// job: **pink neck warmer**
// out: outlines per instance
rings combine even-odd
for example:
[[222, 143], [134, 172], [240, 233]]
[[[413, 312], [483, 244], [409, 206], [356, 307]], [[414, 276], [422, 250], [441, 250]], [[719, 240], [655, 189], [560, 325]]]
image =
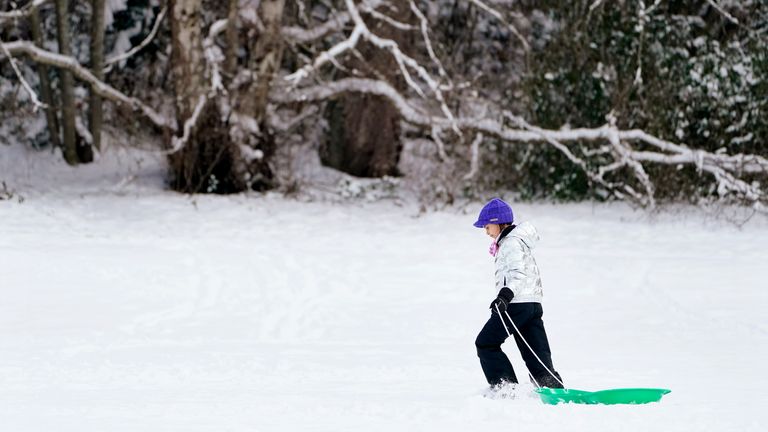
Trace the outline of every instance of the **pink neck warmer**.
[[494, 240], [489, 248], [489, 254], [494, 257], [495, 257], [498, 252], [499, 248], [498, 244], [497, 244], [496, 240]]

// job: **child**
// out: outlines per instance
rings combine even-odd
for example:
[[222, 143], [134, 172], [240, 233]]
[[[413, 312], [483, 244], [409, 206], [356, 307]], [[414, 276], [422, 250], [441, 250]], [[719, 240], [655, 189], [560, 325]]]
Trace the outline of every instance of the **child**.
[[[489, 251], [495, 258], [495, 282], [498, 293], [496, 298], [491, 304], [491, 316], [477, 337], [475, 343], [482, 368], [488, 382], [491, 386], [496, 387], [509, 383], [514, 384], [518, 381], [510, 361], [500, 347], [511, 333], [521, 353], [533, 383], [540, 387], [562, 388], [562, 380], [553, 367], [550, 349], [542, 318], [542, 289], [539, 270], [531, 251], [539, 239], [537, 231], [529, 222], [515, 225], [511, 207], [501, 199], [494, 198], [483, 207], [474, 226], [485, 230], [494, 240]], [[530, 347], [521, 339], [521, 334]]]

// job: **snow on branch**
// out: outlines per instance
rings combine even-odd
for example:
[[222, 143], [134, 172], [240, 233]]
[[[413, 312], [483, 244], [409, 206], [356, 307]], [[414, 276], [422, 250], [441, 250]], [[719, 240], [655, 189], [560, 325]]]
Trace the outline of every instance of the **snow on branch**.
[[[415, 106], [386, 81], [358, 78], [347, 78], [341, 80], [303, 88], [286, 87], [274, 88], [270, 96], [272, 102], [278, 104], [327, 100], [348, 92], [371, 94], [387, 98], [398, 111], [404, 121], [431, 131], [443, 159], [445, 155], [444, 145], [439, 139], [441, 131], [457, 125], [464, 133], [471, 132], [508, 142], [527, 143], [543, 142], [555, 147], [588, 176], [592, 182], [602, 186], [622, 199], [628, 196], [646, 206], [655, 207], [653, 180], [645, 170], [644, 163], [652, 163], [670, 165], [693, 165], [700, 171], [712, 175], [717, 183], [717, 191], [722, 198], [734, 197], [753, 204], [762, 210], [768, 202], [768, 196], [757, 182], [749, 183], [740, 177], [746, 174], [768, 175], [768, 159], [755, 155], [731, 155], [695, 150], [684, 145], [666, 141], [638, 129], [621, 130], [611, 123], [598, 128], [584, 128], [561, 130], [548, 130], [531, 125], [521, 118], [505, 112], [504, 116], [515, 124], [518, 128], [511, 128], [492, 118], [472, 118], [462, 117], [451, 119], [441, 115], [435, 115]], [[642, 187], [642, 192], [636, 190], [629, 184], [607, 180], [606, 175], [622, 168], [628, 168]], [[582, 152], [589, 160], [577, 156], [566, 143], [589, 142], [598, 143], [599, 149]], [[642, 143], [658, 150], [636, 150], [630, 143]], [[482, 140], [478, 135], [472, 145], [473, 159]], [[597, 168], [591, 168], [597, 161], [594, 156], [603, 156]], [[604, 161], [605, 157], [613, 158], [608, 162]]]
[[4, 45], [9, 54], [14, 55], [22, 54], [28, 56], [32, 61], [71, 71], [77, 78], [90, 84], [92, 88], [98, 95], [129, 107], [133, 110], [139, 111], [159, 127], [176, 131], [175, 122], [170, 120], [136, 98], [128, 96], [111, 86], [96, 78], [90, 70], [82, 66], [75, 58], [47, 51], [38, 47], [29, 41], [14, 41]]
[[[596, 173], [590, 168], [588, 162], [574, 154], [569, 147], [561, 142], [569, 138], [574, 138], [566, 135], [560, 137], [559, 139], [552, 136], [552, 131], [545, 130], [528, 124], [522, 117], [515, 116], [508, 112], [504, 112], [505, 117], [511, 120], [526, 130], [533, 132], [539, 135], [540, 139], [548, 143], [554, 147], [564, 155], [584, 172], [591, 181], [604, 187], [620, 198], [624, 198], [623, 192], [618, 189], [622, 189], [637, 201], [643, 202], [643, 197], [630, 186], [626, 185], [622, 188], [621, 185], [607, 181], [604, 177], [607, 173], [614, 171], [626, 165], [627, 162], [625, 158], [612, 164], [600, 167]], [[609, 133], [612, 131], [606, 131], [605, 138], [608, 138], [611, 143], [614, 147], [621, 145], [615, 133]], [[650, 200], [645, 203], [654, 205], [651, 194]], [[622, 153], [620, 149], [618, 153]]]
[[717, 190], [719, 195], [724, 196], [734, 194], [756, 204], [766, 201], [766, 194], [758, 183], [748, 183], [738, 177], [743, 173], [768, 175], [768, 159], [755, 155], [728, 155], [691, 149], [685, 146], [668, 142], [648, 134], [641, 130], [630, 130], [623, 133], [623, 139], [640, 141], [666, 151], [666, 153], [643, 151], [632, 151], [633, 160], [666, 164], [687, 164], [696, 166], [698, 170], [711, 174], [717, 180]]
[[109, 72], [109, 71], [114, 63], [126, 60], [140, 51], [145, 47], [154, 39], [157, 34], [163, 19], [167, 11], [167, 7], [163, 7], [156, 19], [152, 29], [149, 34], [140, 44], [128, 51], [122, 54], [110, 58], [105, 61], [105, 72]]
[[[665, 141], [638, 129], [622, 131], [610, 124], [597, 129], [581, 129], [567, 132], [575, 132], [569, 137], [563, 137], [572, 140], [608, 140], [611, 145], [611, 152], [615, 158], [614, 163], [600, 167], [597, 174], [588, 169], [584, 161], [577, 158], [565, 148], [555, 145], [561, 151], [584, 170], [587, 175], [594, 181], [614, 191], [617, 185], [606, 182], [603, 175], [622, 167], [629, 167], [634, 173], [636, 178], [645, 189], [645, 193], [640, 201], [652, 208], [655, 204], [653, 183], [642, 164], [644, 162], [672, 165], [682, 165], [687, 164], [696, 166], [699, 171], [708, 173], [714, 177], [717, 183], [718, 194], [722, 197], [734, 195], [761, 208], [765, 206], [768, 197], [758, 183], [748, 183], [738, 177], [741, 173], [761, 174], [768, 175], [768, 160], [757, 155], [739, 155], [733, 156], [692, 149], [686, 146]], [[507, 114], [511, 118], [528, 129], [538, 133], [554, 146], [556, 131], [549, 131], [529, 126], [524, 120]], [[629, 141], [638, 141], [658, 148], [661, 151], [637, 151], [630, 147]], [[642, 197], [628, 185], [621, 186], [637, 200]]]
[[20, 8], [9, 11], [0, 11], [0, 23], [6, 20], [19, 19], [28, 17], [34, 8], [37, 8], [50, 0], [35, 0], [31, 2]]
[[404, 31], [412, 31], [417, 29], [412, 25], [398, 21], [368, 6], [360, 8], [361, 12], [366, 12], [372, 16], [372, 17], [382, 21], [397, 29]]
[[221, 92], [226, 94], [226, 90], [223, 84], [220, 68], [220, 64], [224, 59], [224, 55], [219, 47], [215, 43], [215, 37], [226, 29], [228, 23], [228, 19], [221, 19], [210, 25], [208, 36], [203, 41], [203, 50], [207, 65], [210, 69], [211, 81], [211, 92], [216, 93]]
[[504, 24], [520, 41], [524, 47], [525, 51], [530, 51], [530, 46], [523, 36], [519, 32], [512, 24], [508, 22], [500, 12], [493, 8], [487, 5], [480, 0], [470, 0], [471, 3], [475, 5], [479, 8], [492, 16]]
[[355, 47], [364, 30], [364, 26], [356, 25], [349, 37], [345, 40], [335, 45], [329, 49], [319, 54], [312, 64], [305, 65], [305, 66], [285, 77], [285, 79], [294, 83], [294, 85], [310, 75], [315, 70], [334, 59], [339, 55]]
[[200, 95], [192, 114], [184, 123], [183, 128], [183, 133], [181, 137], [175, 136], [172, 137], [172, 144], [170, 149], [161, 153], [168, 154], [172, 154], [177, 152], [185, 146], [190, 137], [205, 106], [208, 100], [205, 95]]
[[[295, 86], [319, 68], [328, 63], [334, 63], [336, 58], [347, 51], [354, 51], [358, 42], [362, 39], [381, 49], [389, 51], [398, 65], [401, 74], [408, 86], [422, 98], [426, 98], [425, 92], [411, 74], [411, 70], [427, 86], [438, 102], [441, 110], [446, 118], [453, 122], [454, 116], [447, 104], [438, 81], [430, 75], [426, 68], [413, 58], [405, 54], [394, 40], [379, 37], [370, 30], [360, 15], [362, 9], [372, 10], [372, 4], [362, 3], [362, 7], [358, 9], [353, 0], [345, 0], [348, 16], [354, 24], [354, 28], [348, 37], [320, 54], [310, 63], [290, 74], [284, 78]], [[432, 60], [438, 65], [441, 76], [446, 77], [445, 72], [431, 47], [426, 29], [426, 20], [417, 8], [413, 11], [421, 20], [421, 28]], [[451, 130], [461, 137], [461, 130], [456, 124], [451, 123]], [[415, 5], [411, 4], [412, 11]]]
[[[340, 55], [355, 48], [361, 37], [379, 48], [389, 51], [399, 66], [402, 75], [409, 87], [422, 97], [426, 97], [424, 92], [414, 80], [409, 70], [413, 70], [417, 75], [429, 88], [440, 103], [443, 113], [450, 119], [454, 117], [447, 105], [437, 81], [430, 75], [428, 71], [415, 60], [402, 52], [396, 42], [390, 39], [382, 38], [372, 33], [361, 17], [359, 9], [352, 0], [344, 0], [348, 10], [348, 15], [356, 25], [348, 38], [318, 55], [313, 62], [288, 75], [285, 79], [291, 82], [295, 85], [325, 64], [331, 62]], [[454, 128], [456, 133], [460, 134], [458, 128]], [[370, 4], [365, 7], [371, 8]], [[436, 60], [435, 56], [431, 57]]]
[[23, 76], [23, 75], [19, 69], [15, 59], [13, 57], [7, 48], [5, 43], [0, 39], [0, 47], [3, 53], [8, 59], [15, 73], [22, 85], [25, 90], [28, 94], [33, 104], [33, 111], [35, 112], [39, 109], [45, 109], [46, 105], [41, 102], [37, 96], [37, 95]]
[[[686, 146], [662, 140], [643, 131], [635, 129], [635, 130], [624, 131], [620, 134], [622, 139], [640, 141], [670, 153], [660, 160], [653, 160], [657, 162], [670, 164], [687, 163], [693, 163], [700, 167], [705, 164], [716, 165], [730, 171], [752, 174], [768, 174], [768, 159], [757, 155], [746, 155], [742, 154], [730, 155], [719, 153], [713, 153], [690, 149]], [[654, 158], [649, 155], [642, 156], [649, 160]]]
[[270, 94], [270, 100], [279, 104], [325, 100], [330, 99], [346, 93], [359, 93], [370, 94], [385, 97], [393, 104], [405, 121], [423, 127], [428, 127], [433, 124], [440, 124], [440, 118], [433, 118], [421, 110], [413, 106], [393, 87], [386, 81], [360, 78], [347, 78], [325, 83], [320, 85], [298, 88], [288, 88], [275, 86]]
[[589, 13], [590, 13], [596, 9], [602, 4], [604, 0], [595, 0], [589, 7]]
[[[327, 21], [315, 27], [309, 29], [305, 29], [300, 27], [283, 27], [281, 33], [287, 40], [293, 43], [302, 44], [309, 43], [320, 39], [332, 33], [337, 32], [344, 28], [352, 19], [349, 12], [342, 12], [335, 15]], [[361, 5], [361, 11], [367, 13], [376, 12], [376, 9], [386, 2], [382, 0], [373, 0], [365, 2]]]
[[448, 107], [437, 80], [433, 79], [429, 72], [414, 59], [402, 52], [396, 42], [390, 39], [381, 38], [370, 31], [362, 19], [353, 1], [354, 0], [344, 0], [349, 12], [356, 25], [356, 29], [360, 29], [363, 38], [379, 48], [388, 50], [393, 56], [400, 68], [402, 74], [409, 86], [421, 96], [424, 97], [423, 90], [412, 80], [408, 68], [412, 69], [427, 85], [433, 93], [440, 104], [440, 108], [445, 116], [451, 121], [452, 128], [457, 135], [461, 136], [461, 131], [454, 121], [454, 116]]
[[338, 31], [346, 25], [350, 20], [349, 14], [343, 14], [345, 15], [335, 16], [321, 25], [308, 29], [294, 26], [292, 27], [283, 27], [281, 33], [288, 41], [299, 44], [308, 43], [322, 38], [331, 33]]
[[414, 0], [409, 0], [411, 10], [416, 15], [420, 22], [420, 27], [425, 44], [428, 54], [437, 67], [440, 76], [448, 80], [449, 82], [449, 88], [452, 88], [453, 86], [441, 62], [434, 51], [429, 34], [429, 22], [426, 16], [421, 11], [415, 3]]
[[726, 11], [714, 0], [707, 0], [708, 3], [727, 19], [733, 23], [733, 24], [740, 25], [740, 22], [734, 17]]
[[465, 180], [469, 180], [475, 177], [479, 169], [479, 147], [483, 139], [483, 133], [478, 133], [472, 143], [471, 146], [470, 171], [462, 178]]

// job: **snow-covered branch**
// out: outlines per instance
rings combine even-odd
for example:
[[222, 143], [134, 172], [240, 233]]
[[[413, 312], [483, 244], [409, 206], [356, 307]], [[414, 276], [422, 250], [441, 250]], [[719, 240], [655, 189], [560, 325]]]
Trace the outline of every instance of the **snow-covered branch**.
[[437, 80], [433, 79], [429, 72], [414, 59], [402, 52], [398, 44], [394, 40], [382, 38], [372, 33], [365, 24], [356, 7], [353, 0], [344, 0], [349, 12], [356, 25], [356, 29], [360, 29], [363, 38], [379, 48], [390, 51], [399, 66], [404, 78], [411, 88], [424, 98], [424, 95], [419, 86], [411, 79], [408, 69], [414, 70], [421, 80], [424, 81], [433, 93], [440, 104], [440, 108], [445, 116], [452, 122], [451, 127], [457, 135], [461, 136], [460, 130], [454, 122], [454, 115], [448, 107]]
[[210, 25], [209, 34], [203, 41], [203, 49], [207, 65], [210, 69], [211, 83], [211, 92], [216, 93], [220, 92], [227, 93], [223, 83], [220, 68], [220, 64], [224, 59], [224, 55], [220, 48], [215, 43], [216, 36], [224, 31], [228, 24], [228, 19], [221, 19]]
[[531, 49], [529, 44], [515, 26], [508, 22], [500, 12], [490, 6], [486, 5], [483, 1], [479, 0], [470, 0], [470, 2], [479, 8], [492, 16], [504, 24], [520, 41], [527, 52]]
[[590, 13], [596, 9], [602, 4], [604, 0], [596, 0], [590, 5], [589, 9], [589, 13]]
[[372, 17], [382, 21], [393, 27], [402, 31], [412, 31], [417, 29], [413, 25], [401, 22], [394, 19], [386, 15], [371, 8], [367, 8], [363, 9], [361, 6], [361, 12], [365, 12], [367, 9], [367, 13], [371, 15]]
[[31, 2], [20, 8], [9, 11], [0, 11], [0, 23], [6, 20], [19, 19], [28, 17], [32, 11], [33, 8], [36, 8], [44, 4], [50, 0], [35, 0]]
[[[543, 142], [553, 146], [584, 171], [591, 181], [606, 188], [621, 198], [630, 195], [633, 199], [650, 207], [655, 205], [653, 181], [645, 169], [644, 163], [672, 165], [692, 165], [714, 177], [717, 183], [717, 189], [721, 196], [735, 196], [757, 205], [768, 202], [768, 197], [758, 183], [748, 183], [739, 177], [745, 174], [757, 174], [768, 175], [768, 159], [755, 155], [730, 155], [691, 149], [687, 146], [667, 141], [637, 129], [621, 130], [611, 124], [596, 128], [584, 128], [561, 130], [548, 130], [531, 125], [521, 118], [505, 112], [505, 117], [513, 121], [519, 128], [510, 128], [492, 118], [468, 118], [464, 117], [449, 119], [443, 116], [431, 114], [411, 103], [391, 85], [384, 81], [358, 78], [347, 78], [325, 84], [301, 88], [276, 88], [270, 96], [272, 101], [278, 104], [327, 100], [348, 92], [371, 94], [387, 98], [399, 112], [404, 121], [431, 131], [433, 138], [441, 149], [440, 153], [445, 157], [444, 144], [439, 140], [441, 131], [456, 125], [465, 133], [471, 132], [508, 142], [525, 143]], [[597, 155], [612, 157], [613, 161], [590, 168], [595, 162], [576, 155], [565, 143], [590, 142], [600, 144], [598, 151], [584, 152], [586, 157]], [[644, 192], [637, 192], [631, 185], [607, 180], [604, 176], [621, 168], [629, 168]], [[630, 146], [633, 142], [655, 147], [658, 151], [638, 150]], [[481, 138], [476, 138], [472, 146], [472, 159], [476, 155]]]
[[77, 115], [75, 119], [75, 128], [79, 134], [87, 144], [92, 145], [93, 143], [93, 136], [83, 120], [81, 116]]
[[270, 109], [267, 113], [267, 119], [269, 127], [273, 130], [278, 131], [281, 133], [285, 133], [289, 132], [308, 118], [316, 115], [319, 111], [318, 107], [314, 105], [309, 105], [296, 115], [287, 121], [282, 120], [276, 111]]
[[15, 60], [7, 48], [5, 43], [0, 39], [0, 48], [2, 52], [8, 59], [11, 65], [14, 72], [21, 83], [23, 87], [28, 94], [34, 107], [33, 110], [36, 111], [40, 108], [45, 109], [46, 105], [41, 102], [34, 91], [26, 80], [23, 75], [19, 69], [17, 64]]
[[139, 111], [159, 127], [172, 130], [176, 129], [175, 123], [136, 98], [128, 96], [111, 86], [96, 78], [90, 70], [84, 67], [74, 58], [47, 51], [40, 48], [28, 41], [15, 41], [5, 44], [5, 48], [12, 55], [22, 54], [28, 56], [32, 61], [71, 71], [77, 78], [90, 84], [98, 95], [129, 107], [134, 110]]
[[[442, 63], [438, 58], [433, 48], [431, 40], [429, 36], [429, 27], [430, 25], [428, 20], [415, 3], [414, 0], [409, 0], [410, 7], [419, 20], [420, 22], [420, 27], [427, 52], [430, 57], [437, 67], [441, 77], [448, 79], [448, 75], [445, 70]], [[453, 86], [449, 79], [449, 88], [453, 88]]]
[[[287, 26], [282, 28], [281, 33], [290, 43], [304, 44], [309, 43], [323, 38], [332, 33], [338, 32], [346, 26], [352, 19], [349, 12], [342, 12], [333, 15], [328, 21], [315, 27], [308, 29], [295, 26]], [[366, 13], [371, 12], [375, 12], [381, 5], [385, 4], [385, 0], [372, 0], [361, 4], [361, 11]]]
[[[671, 165], [694, 165], [698, 169], [713, 176], [717, 183], [717, 191], [722, 196], [734, 195], [759, 206], [764, 206], [768, 198], [759, 184], [746, 182], [738, 177], [743, 173], [768, 175], [768, 159], [755, 155], [737, 155], [733, 156], [692, 149], [686, 146], [662, 140], [641, 130], [621, 131], [611, 124], [595, 129], [581, 129], [571, 136], [571, 140], [583, 140], [592, 141], [608, 139], [615, 160], [612, 164], [600, 166], [597, 173], [591, 171], [583, 160], [577, 158], [568, 150], [561, 145], [554, 145], [575, 163], [581, 167], [592, 180], [611, 189], [618, 185], [606, 182], [603, 175], [622, 167], [629, 167], [634, 173], [636, 178], [645, 189], [644, 199], [650, 207], [655, 206], [653, 182], [643, 166], [643, 162]], [[527, 125], [522, 119], [510, 116], [530, 130], [536, 131], [549, 142], [554, 144], [556, 133]], [[659, 152], [634, 150], [627, 142], [638, 141], [659, 148]], [[621, 186], [636, 199], [641, 196], [628, 185]]]
[[707, 0], [708, 3], [727, 19], [733, 23], [734, 24], [739, 25], [740, 23], [738, 20], [726, 11], [714, 0]]
[[290, 27], [285, 27], [281, 30], [281, 34], [290, 42], [299, 44], [308, 43], [322, 38], [331, 33], [338, 31], [346, 25], [350, 20], [349, 14], [343, 14], [345, 15], [335, 16], [321, 25], [308, 29], [296, 26]]
[[364, 26], [360, 26], [356, 25], [349, 37], [345, 40], [318, 55], [312, 64], [305, 65], [305, 66], [285, 77], [285, 79], [294, 83], [297, 84], [302, 80], [307, 77], [315, 70], [332, 60], [339, 55], [355, 47], [364, 30]]
[[150, 43], [154, 39], [157, 34], [164, 17], [167, 12], [167, 7], [163, 7], [156, 19], [152, 29], [149, 34], [139, 45], [124, 53], [110, 58], [105, 61], [105, 72], [107, 72], [111, 69], [111, 65], [117, 62], [126, 60], [140, 51]]
[[[552, 131], [539, 128], [531, 125], [522, 118], [514, 115], [508, 112], [503, 112], [506, 117], [526, 130], [537, 134], [541, 140], [547, 142], [567, 157], [570, 161], [581, 169], [593, 183], [601, 185], [616, 195], [620, 198], [624, 197], [623, 192], [619, 190], [620, 185], [607, 181], [604, 176], [608, 173], [616, 170], [626, 165], [626, 160], [623, 159], [612, 164], [601, 167], [595, 172], [590, 168], [587, 161], [575, 155], [568, 146], [562, 142], [569, 138], [574, 139], [576, 136], [563, 135], [556, 138]], [[630, 195], [637, 201], [642, 202], [643, 198], [630, 186], [624, 185], [623, 191]], [[605, 138], [609, 139], [614, 147], [620, 144], [615, 133], [611, 133], [607, 131]], [[653, 205], [653, 200], [648, 203]]]
[[177, 152], [183, 148], [187, 143], [208, 100], [205, 95], [200, 95], [192, 114], [184, 123], [183, 128], [183, 133], [181, 137], [173, 136], [171, 146], [171, 148], [163, 153], [168, 154], [172, 154]]
[[465, 180], [469, 180], [473, 178], [477, 173], [479, 169], [479, 148], [481, 143], [483, 139], [483, 133], [478, 133], [473, 141], [471, 145], [470, 170], [463, 178]]
[[[363, 38], [379, 48], [389, 51], [399, 66], [402, 76], [411, 88], [420, 96], [425, 97], [424, 92], [411, 76], [409, 69], [414, 71], [427, 85], [434, 94], [440, 103], [444, 113], [449, 119], [453, 116], [446, 104], [438, 83], [429, 73], [429, 72], [414, 59], [403, 53], [395, 41], [388, 39], [382, 38], [372, 33], [360, 15], [360, 11], [352, 0], [345, 0], [348, 17], [354, 22], [355, 26], [347, 39], [335, 45], [317, 56], [313, 62], [287, 76], [286, 79], [296, 84], [327, 63], [331, 62], [340, 55], [355, 48], [358, 42]], [[371, 5], [366, 5], [367, 9], [371, 9]], [[433, 52], [432, 59], [437, 60]]]

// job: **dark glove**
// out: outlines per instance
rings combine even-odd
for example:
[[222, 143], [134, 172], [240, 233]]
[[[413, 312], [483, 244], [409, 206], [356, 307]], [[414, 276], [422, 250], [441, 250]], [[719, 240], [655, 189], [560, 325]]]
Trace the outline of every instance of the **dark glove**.
[[499, 292], [497, 298], [490, 304], [490, 308], [493, 313], [497, 313], [506, 311], [507, 307], [514, 297], [514, 293], [507, 287], [503, 287]]

